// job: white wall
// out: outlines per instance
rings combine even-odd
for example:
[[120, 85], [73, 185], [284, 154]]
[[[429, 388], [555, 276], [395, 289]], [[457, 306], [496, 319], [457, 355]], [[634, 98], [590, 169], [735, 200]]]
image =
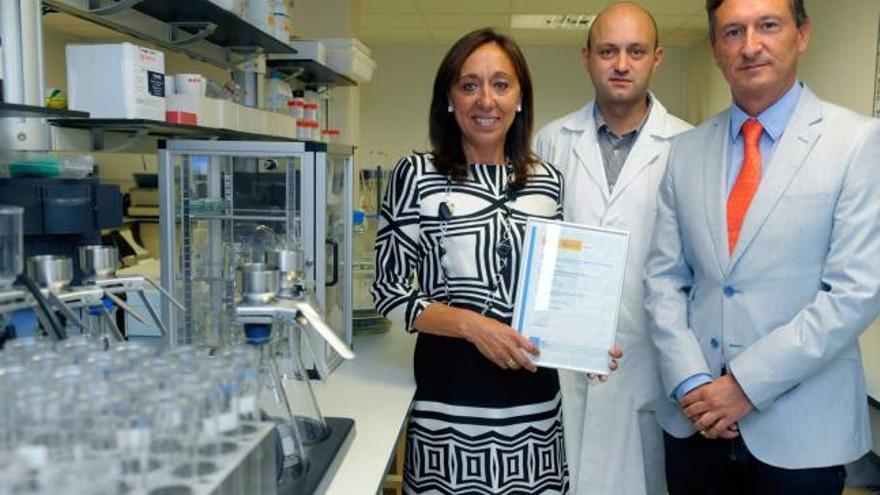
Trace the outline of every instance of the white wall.
[[[433, 80], [440, 62], [450, 45], [444, 44], [398, 45], [371, 45], [373, 58], [378, 62], [378, 68], [371, 82], [361, 87], [361, 146], [363, 151], [384, 151], [390, 154], [394, 159], [415, 149], [424, 150], [429, 148], [427, 122]], [[529, 63], [535, 90], [535, 131], [548, 122], [564, 115], [583, 105], [592, 97], [593, 91], [582, 63], [579, 45], [524, 45], [523, 49]], [[684, 110], [683, 72], [688, 54], [682, 49], [669, 49], [664, 63], [654, 80], [653, 88], [664, 104], [674, 113], [680, 113]]]
[[[878, 24], [880, 20], [880, 0], [842, 0], [833, 2], [825, 0], [806, 1], [807, 11], [812, 20], [812, 38], [807, 51], [799, 62], [799, 76], [821, 98], [844, 106], [869, 116], [873, 110]], [[714, 64], [707, 41], [698, 44], [687, 51], [687, 91], [685, 116], [692, 121], [700, 121], [716, 113], [730, 104], [729, 88]]]
[[719, 71], [715, 67], [708, 41], [704, 41], [695, 45], [688, 50], [686, 54], [685, 73], [684, 77], [685, 91], [684, 118], [690, 122], [695, 123], [701, 122], [729, 105], [731, 100], [728, 86]]
[[874, 100], [875, 70], [877, 60], [878, 24], [880, 20], [880, 0], [850, 0], [840, 1], [812, 0], [807, 3], [807, 10], [813, 21], [812, 39], [809, 48], [802, 61], [799, 72], [804, 81], [822, 98], [847, 107], [864, 114], [871, 114]]

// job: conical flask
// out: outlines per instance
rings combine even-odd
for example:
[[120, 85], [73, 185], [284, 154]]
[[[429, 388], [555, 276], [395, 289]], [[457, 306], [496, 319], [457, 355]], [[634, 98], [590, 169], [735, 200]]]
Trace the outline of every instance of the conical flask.
[[284, 388], [278, 363], [276, 347], [278, 342], [272, 338], [272, 326], [268, 324], [245, 324], [244, 329], [245, 336], [248, 344], [256, 346], [260, 352], [257, 369], [259, 386], [258, 397], [259, 406], [269, 418], [276, 423], [276, 430], [279, 436], [281, 456], [284, 469], [289, 470], [294, 477], [298, 476], [305, 472], [308, 466], [302, 441], [298, 430], [294, 425], [294, 414], [291, 408], [291, 403]]
[[279, 345], [278, 352], [283, 353], [284, 365], [283, 379], [289, 396], [292, 400], [291, 407], [294, 417], [294, 422], [305, 445], [309, 445], [317, 443], [327, 438], [329, 430], [318, 406], [305, 365], [304, 352], [311, 352], [308, 339], [304, 338], [302, 326], [296, 323], [286, 323], [282, 327], [284, 331], [283, 348]]

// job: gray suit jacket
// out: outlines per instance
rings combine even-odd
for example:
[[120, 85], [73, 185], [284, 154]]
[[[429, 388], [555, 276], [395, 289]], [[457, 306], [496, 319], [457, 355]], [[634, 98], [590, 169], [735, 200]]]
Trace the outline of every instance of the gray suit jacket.
[[763, 462], [783, 468], [803, 468], [841, 464], [856, 459], [870, 448], [870, 435], [864, 380], [857, 338], [880, 311], [880, 122], [820, 100], [805, 87], [796, 110], [782, 135], [746, 217], [734, 254], [727, 254], [725, 171], [730, 117], [728, 110], [675, 139], [660, 194], [652, 246], [646, 264], [646, 306], [653, 324], [652, 338], [660, 353], [660, 366], [666, 400], [659, 405], [658, 418], [666, 431], [679, 438], [695, 432], [671, 396], [675, 387], [690, 375], [703, 372], [718, 378], [723, 365], [733, 374], [756, 408], [738, 423], [749, 450]]

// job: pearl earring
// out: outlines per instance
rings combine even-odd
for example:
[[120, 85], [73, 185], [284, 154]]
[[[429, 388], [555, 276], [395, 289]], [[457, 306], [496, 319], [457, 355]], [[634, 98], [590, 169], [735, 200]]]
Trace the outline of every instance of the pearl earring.
[[451, 104], [449, 104], [447, 108], [448, 112], [449, 113], [453, 113], [454, 111], [453, 105]]
[[522, 107], [521, 103], [518, 103], [516, 108], [516, 112], [520, 112], [522, 111]]

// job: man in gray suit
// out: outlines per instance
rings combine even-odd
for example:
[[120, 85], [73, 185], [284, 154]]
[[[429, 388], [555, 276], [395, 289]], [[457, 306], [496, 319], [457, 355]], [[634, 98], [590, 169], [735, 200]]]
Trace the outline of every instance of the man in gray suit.
[[675, 141], [660, 191], [652, 247], [646, 263], [646, 305], [654, 326], [652, 337], [660, 353], [660, 367], [666, 400], [659, 405], [657, 416], [665, 432], [667, 482], [671, 494], [841, 494], [845, 476], [843, 465], [867, 453], [870, 443], [866, 394], [857, 338], [880, 309], [880, 123], [819, 99], [795, 76], [798, 57], [807, 49], [811, 27], [802, 0], [707, 0], [712, 53], [731, 89], [733, 106]]

